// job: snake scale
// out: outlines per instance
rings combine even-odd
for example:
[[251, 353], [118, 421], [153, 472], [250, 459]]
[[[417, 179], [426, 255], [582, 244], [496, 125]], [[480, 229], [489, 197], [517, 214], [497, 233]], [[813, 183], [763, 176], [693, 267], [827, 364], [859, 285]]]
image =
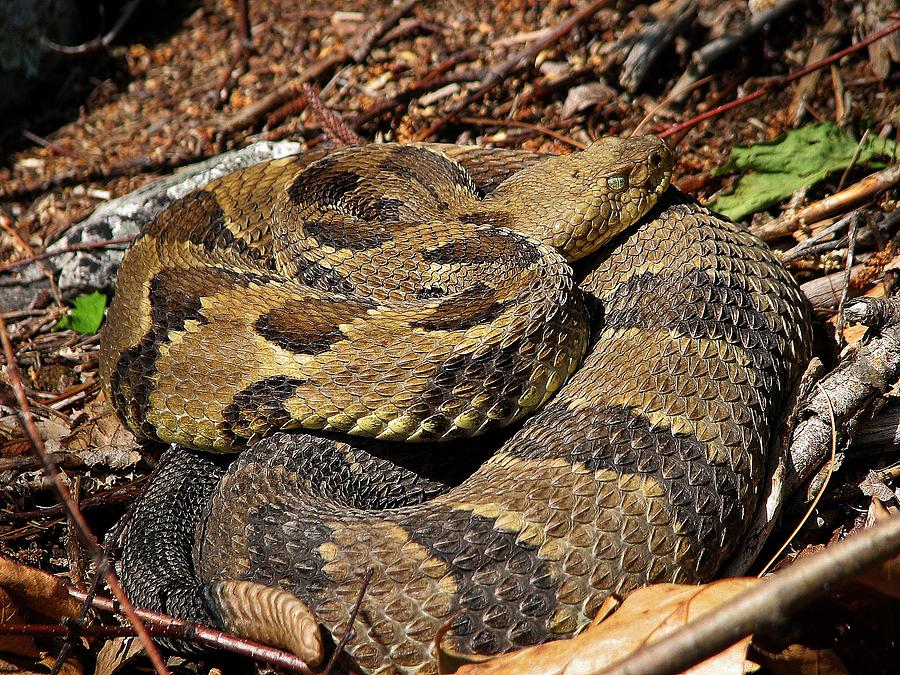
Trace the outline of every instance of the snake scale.
[[378, 672], [435, 672], [435, 636], [446, 627], [440, 651], [489, 655], [575, 633], [587, 624], [605, 597], [654, 581], [693, 582], [709, 579], [734, 548], [756, 506], [771, 438], [793, 385], [809, 358], [809, 314], [796, 284], [763, 243], [668, 186], [673, 156], [658, 138], [600, 139], [582, 153], [564, 156], [449, 145], [373, 145], [310, 153], [244, 168], [190, 194], [153, 219], [125, 257], [102, 339], [100, 366], [105, 393], [127, 425], [141, 438], [172, 444], [126, 532], [122, 566], [126, 590], [139, 605], [262, 637], [283, 619], [232, 593], [228, 580], [247, 580], [289, 591], [310, 607], [329, 635], [342, 636], [367, 569], [372, 572], [345, 656], [353, 669]]

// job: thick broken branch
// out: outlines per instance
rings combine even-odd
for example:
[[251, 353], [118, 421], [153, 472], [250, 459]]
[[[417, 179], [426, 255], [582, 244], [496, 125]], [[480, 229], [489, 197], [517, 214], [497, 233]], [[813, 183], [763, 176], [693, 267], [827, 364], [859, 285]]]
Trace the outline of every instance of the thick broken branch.
[[830, 409], [833, 405], [836, 426], [841, 432], [841, 444], [853, 437], [856, 428], [862, 418], [887, 394], [900, 378], [900, 298], [876, 299], [862, 297], [848, 302], [845, 313], [849, 321], [870, 326], [870, 334], [855, 349], [845, 356], [839, 365], [820, 382], [822, 386], [816, 389], [800, 408], [799, 421], [793, 433], [785, 489], [789, 494], [798, 488], [825, 461], [831, 442]]
[[800, 3], [799, 0], [782, 0], [766, 10], [755, 15], [735, 32], [727, 34], [708, 43], [703, 47], [693, 53], [690, 66], [672, 89], [677, 90], [685, 89], [692, 83], [706, 74], [714, 63], [726, 55], [736, 50], [743, 44], [770, 23], [781, 17]]

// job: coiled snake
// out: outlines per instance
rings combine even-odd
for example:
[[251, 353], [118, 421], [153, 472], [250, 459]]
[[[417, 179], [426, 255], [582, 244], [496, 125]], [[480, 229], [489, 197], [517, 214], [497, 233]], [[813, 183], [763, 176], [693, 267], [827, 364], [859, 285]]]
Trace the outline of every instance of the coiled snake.
[[[227, 175], [177, 202], [151, 222], [125, 258], [102, 339], [101, 372], [106, 394], [130, 428], [142, 438], [174, 443], [127, 531], [122, 566], [126, 590], [141, 605], [219, 626], [244, 628], [246, 608], [227, 580], [243, 579], [289, 590], [307, 604], [332, 635], [342, 635], [367, 568], [372, 576], [347, 651], [358, 669], [434, 672], [434, 636], [449, 623], [442, 649], [487, 655], [569, 634], [585, 627], [606, 595], [655, 581], [707, 580], [732, 551], [756, 505], [755, 491], [765, 474], [767, 447], [790, 389], [809, 357], [808, 315], [794, 280], [759, 241], [668, 187], [673, 157], [661, 140], [645, 138], [599, 140], [583, 153], [560, 157], [459, 146], [370, 145], [271, 161]], [[279, 623], [257, 608], [256, 623]]]

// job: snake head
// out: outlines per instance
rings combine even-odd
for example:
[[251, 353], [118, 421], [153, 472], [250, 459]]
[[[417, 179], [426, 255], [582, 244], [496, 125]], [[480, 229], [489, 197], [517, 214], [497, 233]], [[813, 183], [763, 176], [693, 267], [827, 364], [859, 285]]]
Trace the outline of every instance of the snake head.
[[650, 210], [668, 187], [673, 166], [673, 156], [667, 145], [654, 135], [628, 138], [608, 137], [599, 139], [583, 152], [549, 158], [512, 176], [491, 195], [516, 216], [517, 229], [554, 247], [571, 262], [592, 253], [620, 232], [634, 224]]

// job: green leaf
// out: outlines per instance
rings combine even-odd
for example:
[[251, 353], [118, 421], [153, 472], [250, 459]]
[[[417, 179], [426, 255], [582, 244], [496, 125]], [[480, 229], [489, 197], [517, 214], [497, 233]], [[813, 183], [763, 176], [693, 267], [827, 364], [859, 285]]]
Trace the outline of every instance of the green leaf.
[[107, 296], [96, 291], [89, 294], [84, 294], [76, 297], [73, 302], [74, 306], [67, 315], [61, 318], [54, 327], [54, 330], [63, 330], [70, 329], [81, 334], [95, 334], [98, 330], [102, 321], [107, 302]]
[[[735, 220], [739, 220], [784, 200], [799, 189], [811, 186], [833, 173], [845, 170], [850, 165], [859, 143], [830, 121], [791, 130], [776, 140], [733, 149], [728, 164], [713, 173], [720, 174], [739, 168], [748, 171], [737, 180], [734, 193], [721, 196], [708, 206]], [[857, 164], [861, 165], [881, 156], [896, 156], [897, 146], [894, 142], [869, 135], [860, 149]]]

